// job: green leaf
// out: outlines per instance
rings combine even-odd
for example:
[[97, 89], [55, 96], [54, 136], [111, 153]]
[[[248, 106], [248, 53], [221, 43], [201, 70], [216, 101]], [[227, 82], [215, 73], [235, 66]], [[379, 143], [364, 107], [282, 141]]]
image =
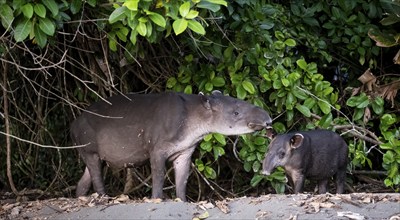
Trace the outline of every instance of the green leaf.
[[205, 85], [205, 90], [211, 92], [213, 89], [213, 84], [211, 82], [207, 82]]
[[126, 6], [129, 10], [136, 11], [138, 10], [138, 6], [139, 0], [126, 0], [123, 4], [123, 6]]
[[46, 46], [47, 42], [47, 35], [42, 31], [38, 25], [35, 25], [34, 27], [34, 31], [35, 39], [36, 43], [40, 46], [38, 47], [44, 48]]
[[205, 169], [205, 175], [207, 178], [214, 179], [216, 178], [216, 173], [214, 169], [208, 166], [206, 166]]
[[137, 39], [137, 33], [138, 35], [137, 31], [133, 30], [132, 29], [130, 36], [129, 40], [130, 40], [133, 45], [136, 45]]
[[216, 76], [218, 77], [215, 77], [211, 80], [212, 84], [216, 87], [223, 87], [225, 85], [225, 81], [223, 77], [222, 77]]
[[170, 89], [174, 87], [176, 85], [177, 81], [175, 77], [171, 77], [167, 80], [166, 87]]
[[191, 85], [187, 85], [184, 90], [184, 93], [187, 94], [192, 94], [192, 86]]
[[109, 23], [112, 24], [116, 22], [117, 21], [124, 19], [126, 16], [126, 14], [125, 13], [129, 10], [125, 7], [120, 7], [116, 9], [111, 13], [111, 14], [108, 20], [109, 20]]
[[70, 9], [73, 15], [74, 14], [78, 14], [76, 13], [80, 12], [82, 5], [83, 1], [81, 0], [73, 0], [71, 4]]
[[376, 97], [374, 101], [371, 104], [374, 112], [379, 115], [383, 113], [384, 109], [384, 100], [380, 97]]
[[208, 1], [204, 0], [203, 0], [196, 5], [199, 8], [203, 8], [211, 11], [214, 12], [214, 13], [219, 11], [220, 9], [220, 5], [214, 4]]
[[225, 5], [223, 6], [227, 7], [227, 2], [224, 0], [204, 0], [206, 1], [214, 4], [221, 5]]
[[290, 81], [288, 79], [284, 78], [281, 79], [282, 84], [284, 87], [288, 87], [290, 85]]
[[301, 69], [306, 70], [307, 68], [307, 64], [305, 60], [304, 59], [300, 59], [296, 61], [297, 64]]
[[199, 12], [194, 10], [190, 10], [189, 13], [184, 17], [187, 19], [193, 19], [197, 17], [199, 13]]
[[244, 86], [240, 85], [236, 87], [237, 98], [242, 99], [242, 100], [247, 96], [247, 92], [246, 91], [243, 87]]
[[331, 108], [329, 104], [325, 101], [319, 100], [317, 103], [319, 107], [324, 114], [329, 114], [331, 112]]
[[216, 146], [214, 148], [213, 146], [214, 158], [215, 162], [219, 157], [224, 155], [225, 153], [225, 151], [222, 147]]
[[141, 22], [139, 22], [136, 28], [136, 31], [142, 36], [146, 36], [147, 32], [147, 28], [145, 23]]
[[39, 17], [44, 18], [46, 17], [46, 9], [44, 5], [39, 3], [34, 6], [34, 10], [35, 14], [37, 14]]
[[329, 128], [327, 127], [331, 126], [331, 124], [333, 117], [331, 113], [324, 115], [319, 122], [319, 125], [323, 128]]
[[251, 179], [250, 183], [252, 187], [256, 187], [259, 183], [259, 182], [265, 178], [263, 175], [256, 175]]
[[32, 18], [33, 14], [34, 10], [33, 12], [33, 7], [31, 3], [29, 3], [25, 4], [25, 5], [21, 7], [21, 10], [25, 17], [29, 19]]
[[284, 43], [288, 46], [292, 47], [296, 46], [296, 41], [293, 39], [287, 39], [287, 41], [286, 39]]
[[28, 19], [24, 19], [19, 23], [18, 23], [14, 30], [14, 38], [16, 42], [21, 42], [25, 40], [29, 35], [31, 31], [33, 26], [32, 22]]
[[218, 142], [224, 146], [226, 145], [226, 143], [225, 136], [221, 134], [217, 133], [214, 133], [213, 136]]
[[149, 18], [157, 25], [161, 27], [165, 28], [166, 24], [166, 22], [165, 18], [161, 15], [157, 13], [151, 12], [153, 13], [149, 14]]
[[206, 33], [204, 27], [198, 22], [194, 20], [188, 20], [188, 27], [195, 32], [199, 34], [204, 35]]
[[0, 19], [2, 24], [5, 29], [9, 28], [14, 18], [13, 13], [13, 11], [9, 5], [5, 4], [0, 4]]
[[309, 117], [311, 116], [311, 112], [310, 109], [303, 105], [297, 103], [296, 105], [296, 109], [304, 115], [304, 116]]
[[246, 80], [245, 79], [242, 83], [243, 88], [248, 92], [248, 93], [253, 94], [255, 93], [255, 89], [253, 85], [250, 81]]
[[188, 25], [188, 21], [186, 19], [182, 18], [181, 19], [175, 20], [173, 23], [173, 29], [176, 35], [178, 35], [185, 31]]
[[50, 19], [46, 18], [40, 18], [39, 21], [39, 26], [42, 31], [46, 34], [50, 36], [53, 36], [55, 32], [55, 26], [54, 24]]
[[179, 12], [182, 17], [185, 18], [188, 14], [190, 10], [191, 3], [192, 2], [188, 1], [184, 3], [179, 7]]
[[55, 17], [58, 15], [59, 11], [59, 9], [57, 3], [56, 4], [55, 0], [42, 0], [42, 2], [51, 12], [54, 18]]

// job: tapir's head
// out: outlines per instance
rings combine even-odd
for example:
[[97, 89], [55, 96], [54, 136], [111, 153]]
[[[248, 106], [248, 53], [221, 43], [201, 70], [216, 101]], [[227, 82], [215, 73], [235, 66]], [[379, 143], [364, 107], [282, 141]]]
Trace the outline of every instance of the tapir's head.
[[220, 133], [226, 135], [238, 135], [252, 132], [266, 128], [269, 129], [272, 121], [268, 113], [261, 108], [253, 105], [246, 102], [229, 96], [224, 96], [220, 91], [213, 91], [212, 94], [208, 96], [200, 94], [203, 106], [206, 110], [208, 116], [210, 120], [209, 126], [210, 132]]
[[278, 135], [270, 142], [269, 148], [263, 161], [263, 169], [262, 173], [265, 175], [270, 175], [274, 170], [276, 168], [280, 166], [285, 166], [290, 160], [293, 154], [294, 150], [298, 149], [303, 143], [304, 137], [301, 133], [297, 133], [293, 134]]

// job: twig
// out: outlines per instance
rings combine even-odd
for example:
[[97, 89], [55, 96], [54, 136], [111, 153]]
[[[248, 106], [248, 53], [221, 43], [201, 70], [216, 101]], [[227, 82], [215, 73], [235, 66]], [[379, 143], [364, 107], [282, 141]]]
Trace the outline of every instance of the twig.
[[28, 143], [34, 145], [44, 148], [62, 149], [71, 149], [85, 147], [91, 144], [92, 143], [89, 143], [82, 145], [71, 146], [61, 147], [49, 145], [43, 145], [24, 139], [23, 139], [19, 137], [6, 133], [0, 131], [0, 134], [2, 134], [8, 137], [11, 137], [20, 141]]
[[[4, 103], [3, 101], [4, 108], [4, 112], [5, 128], [7, 133], [11, 132], [10, 131], [9, 119], [8, 108], [8, 104], [7, 85], [8, 81], [7, 80], [8, 64], [4, 62], [3, 77], [3, 83], [4, 81], [3, 90], [3, 95]], [[6, 136], [6, 147], [7, 153], [6, 157], [7, 171], [7, 175], [9, 182], [11, 188], [14, 194], [18, 196], [19, 194], [18, 190], [16, 188], [12, 177], [11, 166], [11, 145], [10, 138]]]

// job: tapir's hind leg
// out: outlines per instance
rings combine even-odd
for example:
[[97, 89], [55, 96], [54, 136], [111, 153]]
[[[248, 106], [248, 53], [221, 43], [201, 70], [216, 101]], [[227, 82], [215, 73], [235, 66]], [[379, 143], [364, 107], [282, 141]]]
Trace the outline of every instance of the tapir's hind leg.
[[76, 197], [83, 196], [87, 194], [91, 186], [91, 182], [92, 184], [90, 173], [88, 168], [86, 166], [84, 173], [79, 181], [77, 185], [76, 192]]
[[101, 173], [101, 161], [98, 155], [99, 154], [84, 154], [80, 153], [86, 165], [85, 171], [83, 175], [78, 183], [76, 191], [76, 195], [77, 197], [81, 196], [86, 195], [88, 191], [90, 188], [91, 183], [93, 183], [94, 190], [99, 194], [103, 195], [104, 193], [105, 195], [105, 189]]
[[342, 169], [337, 171], [335, 178], [336, 180], [336, 193], [338, 194], [342, 194], [344, 193], [344, 189], [346, 178], [346, 169], [344, 168]]

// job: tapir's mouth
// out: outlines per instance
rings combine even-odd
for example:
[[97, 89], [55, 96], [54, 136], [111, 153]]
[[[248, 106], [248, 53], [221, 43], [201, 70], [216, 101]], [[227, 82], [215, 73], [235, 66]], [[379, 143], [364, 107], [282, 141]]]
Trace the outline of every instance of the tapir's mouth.
[[265, 129], [263, 128], [271, 127], [269, 126], [264, 125], [266, 124], [262, 124], [250, 122], [249, 124], [248, 122], [248, 127], [252, 129], [257, 131], [260, 130]]

